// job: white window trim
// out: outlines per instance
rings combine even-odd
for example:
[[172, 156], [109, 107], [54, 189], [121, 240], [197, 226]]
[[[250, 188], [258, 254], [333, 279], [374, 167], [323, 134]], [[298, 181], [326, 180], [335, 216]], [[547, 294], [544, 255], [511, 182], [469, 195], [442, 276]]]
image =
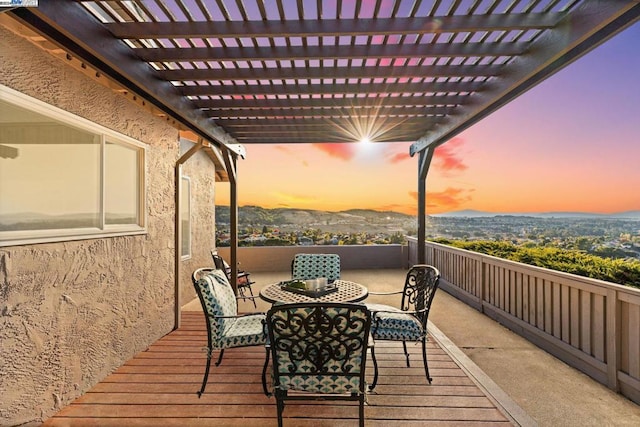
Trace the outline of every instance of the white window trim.
[[[0, 100], [4, 101], [43, 115], [88, 132], [100, 135], [101, 139], [101, 206], [102, 228], [84, 228], [16, 231], [6, 232], [0, 232], [0, 247], [51, 242], [57, 242], [121, 236], [146, 234], [148, 219], [146, 205], [147, 196], [146, 173], [146, 150], [148, 145], [96, 123], [0, 84]], [[105, 224], [104, 217], [104, 153], [106, 141], [113, 143], [118, 143], [134, 147], [141, 148], [139, 159], [139, 190], [140, 194], [139, 203], [140, 225], [134, 225], [130, 224], [114, 225]]]
[[188, 191], [188, 196], [189, 196], [187, 201], [188, 205], [189, 219], [189, 231], [188, 235], [189, 249], [189, 253], [187, 254], [182, 253], [182, 241], [180, 245], [181, 259], [183, 261], [188, 260], [192, 258], [192, 235], [191, 231], [192, 227], [191, 220], [192, 222], [191, 207], [192, 209], [191, 196], [191, 178], [182, 174], [180, 182], [180, 205], [178, 208], [180, 212], [180, 220], [181, 240], [185, 238], [182, 228], [182, 197], [185, 193], [185, 190]]

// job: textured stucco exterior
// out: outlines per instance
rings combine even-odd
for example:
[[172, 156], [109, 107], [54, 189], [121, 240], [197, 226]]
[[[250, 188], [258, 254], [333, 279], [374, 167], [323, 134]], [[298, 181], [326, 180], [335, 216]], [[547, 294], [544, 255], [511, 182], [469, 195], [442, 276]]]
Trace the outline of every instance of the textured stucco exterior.
[[[0, 83], [11, 88], [121, 133], [147, 144], [146, 167], [147, 234], [0, 248], [0, 425], [34, 425], [53, 414], [173, 328], [175, 316], [175, 164], [180, 155], [178, 131], [167, 122], [83, 74], [4, 27], [0, 24]], [[188, 276], [194, 267], [211, 264], [209, 252], [214, 243], [213, 216], [214, 166], [199, 153], [184, 166], [194, 181], [193, 222], [194, 245], [192, 258], [184, 262], [181, 271], [180, 295], [184, 304], [195, 296]]]
[[[214, 199], [215, 177], [210, 159], [204, 152], [199, 151], [190, 158], [184, 165], [182, 173], [190, 178], [191, 182], [191, 258], [181, 261], [180, 270], [181, 283], [180, 292], [180, 301], [182, 306], [197, 298], [192, 284], [191, 275], [195, 269], [203, 267], [213, 267], [213, 262], [211, 256], [211, 252], [215, 244], [215, 203]], [[183, 146], [183, 151], [191, 146]]]

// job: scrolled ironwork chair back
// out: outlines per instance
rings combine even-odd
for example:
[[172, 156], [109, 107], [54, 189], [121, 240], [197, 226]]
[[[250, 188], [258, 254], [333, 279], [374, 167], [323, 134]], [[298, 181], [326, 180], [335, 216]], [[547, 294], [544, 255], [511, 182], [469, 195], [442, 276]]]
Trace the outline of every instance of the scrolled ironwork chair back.
[[407, 274], [403, 291], [401, 303], [401, 309], [404, 311], [417, 311], [415, 315], [421, 322], [422, 326], [426, 329], [429, 311], [438, 286], [439, 278], [439, 273], [437, 269], [428, 266], [423, 268], [412, 268]]
[[371, 317], [365, 306], [357, 304], [306, 303], [275, 306], [267, 315], [267, 324], [272, 352], [274, 371], [274, 389], [279, 390], [299, 390], [317, 393], [364, 393], [364, 372]]

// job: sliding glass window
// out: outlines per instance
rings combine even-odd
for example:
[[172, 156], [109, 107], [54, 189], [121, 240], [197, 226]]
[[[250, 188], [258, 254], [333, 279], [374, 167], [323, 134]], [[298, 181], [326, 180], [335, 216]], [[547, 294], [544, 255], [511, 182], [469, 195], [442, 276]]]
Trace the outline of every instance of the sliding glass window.
[[0, 246], [76, 239], [118, 234], [136, 234], [145, 232], [144, 185], [144, 145], [130, 138], [2, 86], [0, 86]]

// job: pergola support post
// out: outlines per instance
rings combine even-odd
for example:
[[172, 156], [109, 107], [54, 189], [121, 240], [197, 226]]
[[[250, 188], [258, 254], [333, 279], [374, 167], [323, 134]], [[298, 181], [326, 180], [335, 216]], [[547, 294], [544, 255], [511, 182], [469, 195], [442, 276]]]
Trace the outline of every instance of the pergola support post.
[[238, 203], [237, 180], [237, 158], [232, 151], [225, 148], [224, 153], [224, 159], [230, 186], [230, 263], [231, 273], [231, 285], [236, 295], [237, 295], [238, 268], [237, 256], [238, 244]]
[[426, 261], [425, 251], [426, 229], [426, 180], [429, 168], [435, 149], [435, 148], [431, 146], [419, 152], [418, 173], [418, 243], [417, 260], [418, 264], [424, 264]]

